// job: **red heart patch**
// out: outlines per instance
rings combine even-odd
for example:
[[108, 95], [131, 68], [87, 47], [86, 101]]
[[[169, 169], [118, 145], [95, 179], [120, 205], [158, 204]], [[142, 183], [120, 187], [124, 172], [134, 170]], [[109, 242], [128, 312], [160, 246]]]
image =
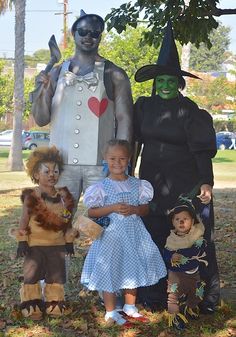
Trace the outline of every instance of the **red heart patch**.
[[100, 102], [96, 97], [90, 97], [88, 101], [88, 105], [90, 110], [98, 117], [100, 117], [105, 111], [108, 105], [108, 100], [107, 98], [103, 98]]

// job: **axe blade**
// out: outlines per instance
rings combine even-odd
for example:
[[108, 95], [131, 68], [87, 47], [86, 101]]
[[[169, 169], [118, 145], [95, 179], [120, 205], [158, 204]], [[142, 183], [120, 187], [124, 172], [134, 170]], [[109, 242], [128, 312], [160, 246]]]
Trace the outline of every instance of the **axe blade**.
[[[50, 51], [50, 59], [44, 71], [45, 74], [48, 74], [56, 63], [59, 62], [60, 58], [61, 58], [61, 54], [60, 50], [58, 46], [54, 35], [52, 35], [49, 40], [48, 44]], [[30, 103], [32, 103], [37, 100], [37, 99], [40, 95], [43, 89], [43, 84], [39, 84], [35, 89], [35, 90], [30, 93], [29, 96]]]
[[59, 61], [61, 57], [61, 53], [56, 41], [54, 33], [50, 38], [48, 44], [50, 51], [51, 60], [53, 58], [55, 59], [55, 63], [59, 62]]

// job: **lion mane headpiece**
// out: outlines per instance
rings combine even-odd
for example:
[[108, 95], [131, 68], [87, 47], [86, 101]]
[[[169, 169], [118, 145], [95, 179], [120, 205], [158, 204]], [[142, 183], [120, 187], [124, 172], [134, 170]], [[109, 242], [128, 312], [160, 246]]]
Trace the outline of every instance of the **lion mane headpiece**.
[[26, 162], [25, 167], [27, 173], [30, 177], [33, 183], [37, 183], [37, 181], [34, 176], [37, 171], [38, 173], [38, 170], [41, 164], [47, 162], [52, 162], [57, 164], [59, 169], [60, 174], [61, 173], [63, 169], [63, 161], [58, 149], [54, 146], [50, 147], [39, 147], [34, 150], [29, 156]]

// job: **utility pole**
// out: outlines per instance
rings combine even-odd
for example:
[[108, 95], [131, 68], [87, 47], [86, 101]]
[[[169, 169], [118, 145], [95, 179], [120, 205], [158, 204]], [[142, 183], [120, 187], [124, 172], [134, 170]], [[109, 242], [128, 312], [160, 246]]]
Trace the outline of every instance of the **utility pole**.
[[54, 14], [57, 15], [63, 15], [63, 49], [66, 49], [67, 45], [67, 15], [72, 13], [73, 12], [68, 12], [68, 0], [58, 0], [58, 1], [59, 4], [63, 4], [63, 12], [57, 13]]
[[66, 49], [67, 45], [67, 12], [68, 4], [68, 0], [64, 0], [63, 8], [64, 6], [63, 13], [63, 48]]

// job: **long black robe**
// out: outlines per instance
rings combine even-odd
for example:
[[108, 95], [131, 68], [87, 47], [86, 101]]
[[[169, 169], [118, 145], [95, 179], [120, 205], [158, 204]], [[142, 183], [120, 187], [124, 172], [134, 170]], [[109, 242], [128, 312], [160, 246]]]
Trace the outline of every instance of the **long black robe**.
[[[150, 206], [151, 210], [150, 214], [143, 218], [145, 224], [155, 243], [159, 246], [160, 250], [164, 247], [166, 239], [170, 232], [171, 225], [166, 212], [173, 207], [180, 194], [190, 192], [199, 182], [213, 186], [212, 158], [216, 155], [216, 139], [212, 119], [208, 112], [200, 108], [192, 101], [180, 94], [176, 99], [165, 100], [158, 96], [146, 97], [140, 97], [135, 104], [134, 118], [135, 132], [135, 138], [138, 143], [143, 145], [139, 175], [141, 179], [147, 179], [154, 187], [154, 197]], [[208, 205], [202, 205], [196, 197], [193, 202], [205, 225], [205, 236], [208, 246], [207, 251], [209, 264], [207, 268], [202, 266], [201, 276], [207, 282], [205, 300], [209, 304], [216, 305], [219, 299], [219, 277], [212, 234], [214, 229], [214, 219], [212, 203]], [[163, 291], [164, 285], [161, 290], [148, 288], [138, 291], [142, 302], [159, 302], [164, 300]]]

